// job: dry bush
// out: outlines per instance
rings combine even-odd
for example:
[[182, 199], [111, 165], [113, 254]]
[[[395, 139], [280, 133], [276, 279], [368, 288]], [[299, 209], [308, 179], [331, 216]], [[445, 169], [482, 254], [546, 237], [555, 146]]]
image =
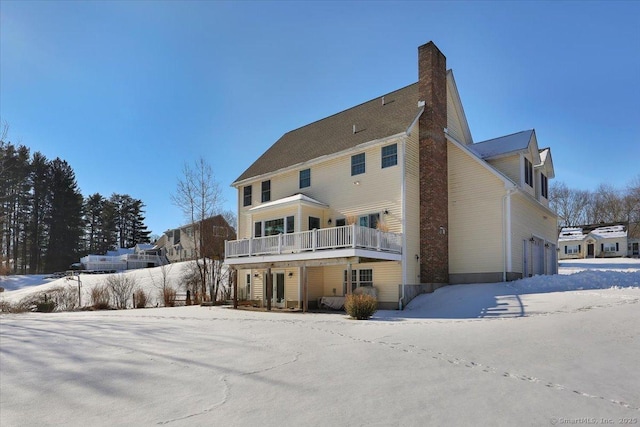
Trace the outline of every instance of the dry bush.
[[134, 296], [134, 304], [135, 308], [145, 308], [147, 305], [150, 299], [143, 289], [139, 288], [134, 292], [133, 298]]
[[70, 285], [72, 286], [61, 287], [55, 288], [49, 291], [49, 296], [55, 303], [57, 311], [72, 311], [78, 308], [78, 291], [76, 286]]
[[160, 290], [161, 296], [162, 299], [165, 307], [174, 307], [176, 303], [177, 292], [176, 289], [170, 286], [167, 286]]
[[112, 299], [115, 307], [118, 309], [126, 309], [128, 300], [136, 287], [136, 282], [133, 277], [121, 273], [108, 276], [106, 281], [106, 285], [109, 290]]
[[106, 285], [97, 285], [91, 289], [91, 304], [94, 309], [101, 310], [110, 309], [110, 297], [109, 290]]
[[347, 296], [345, 300], [345, 310], [351, 317], [360, 320], [365, 320], [370, 318], [377, 310], [377, 300], [373, 296], [364, 294], [353, 294]]

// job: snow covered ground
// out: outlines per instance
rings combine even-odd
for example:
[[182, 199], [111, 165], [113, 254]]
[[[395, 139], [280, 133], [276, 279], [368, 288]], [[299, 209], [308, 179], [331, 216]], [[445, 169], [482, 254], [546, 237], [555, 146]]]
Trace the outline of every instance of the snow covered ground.
[[586, 271], [574, 274], [532, 278], [508, 283], [450, 286], [415, 299], [404, 311], [379, 311], [371, 321], [351, 321], [342, 313], [272, 313], [240, 311], [219, 307], [187, 307], [95, 312], [6, 314], [0, 317], [0, 426], [50, 425], [167, 425], [186, 426], [213, 425], [241, 426], [256, 425], [484, 425], [639, 424], [640, 412], [640, 309], [640, 262], [622, 271]]

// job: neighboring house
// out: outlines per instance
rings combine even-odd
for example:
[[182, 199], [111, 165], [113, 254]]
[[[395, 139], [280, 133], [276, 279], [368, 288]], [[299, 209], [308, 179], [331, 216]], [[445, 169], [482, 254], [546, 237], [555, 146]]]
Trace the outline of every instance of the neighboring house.
[[166, 258], [161, 254], [153, 249], [153, 245], [145, 244], [138, 244], [133, 248], [119, 248], [113, 251], [109, 251], [104, 255], [88, 255], [80, 259], [83, 270], [98, 271], [122, 271], [143, 268], [156, 267], [167, 263]]
[[[559, 259], [573, 259], [634, 256], [634, 243], [632, 239], [629, 243], [627, 227], [626, 224], [595, 224], [593, 225], [585, 225], [578, 227], [566, 227], [561, 229], [558, 240], [559, 255]], [[638, 247], [636, 242], [635, 247], [635, 255], [638, 256]]]
[[536, 274], [554, 274], [557, 270], [557, 216], [548, 206], [548, 180], [555, 176], [549, 148], [539, 149], [535, 132], [530, 130], [474, 144], [451, 69], [447, 71], [445, 57], [432, 42], [418, 48], [418, 82], [284, 134], [232, 184], [238, 191], [238, 240], [227, 242], [225, 262], [238, 270], [238, 288], [252, 300], [281, 307], [313, 307], [318, 300], [341, 297], [358, 287], [375, 287], [380, 308], [401, 308], [418, 293], [427, 292], [449, 283], [472, 283], [511, 280]]
[[[235, 231], [227, 222], [222, 215], [217, 215], [194, 224], [186, 225], [173, 229], [168, 230], [157, 240], [155, 248], [160, 249], [170, 262], [176, 262], [196, 259], [202, 255], [199, 250], [202, 236], [202, 247], [204, 247], [204, 255], [212, 259], [224, 259], [224, 244], [225, 240], [232, 240], [236, 238]], [[203, 233], [199, 232], [203, 229]]]

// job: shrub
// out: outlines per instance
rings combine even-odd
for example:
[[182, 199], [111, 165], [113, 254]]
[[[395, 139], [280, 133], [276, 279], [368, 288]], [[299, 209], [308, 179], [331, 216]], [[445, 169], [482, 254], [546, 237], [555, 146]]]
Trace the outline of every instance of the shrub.
[[72, 311], [78, 307], [78, 291], [76, 286], [72, 285], [73, 286], [59, 287], [51, 290], [50, 293], [51, 300], [55, 302], [56, 307], [57, 311]]
[[165, 307], [174, 307], [176, 302], [177, 290], [170, 286], [166, 286], [161, 290], [161, 294], [164, 304]]
[[107, 277], [106, 284], [108, 288], [115, 306], [118, 309], [126, 309], [128, 300], [136, 287], [136, 283], [132, 276], [122, 274], [114, 274]]
[[44, 299], [36, 303], [36, 311], [39, 312], [49, 313], [54, 311], [56, 307], [55, 301], [47, 297], [47, 294], [44, 294]]
[[345, 300], [345, 310], [351, 317], [360, 320], [365, 320], [370, 318], [377, 310], [377, 300], [372, 296], [364, 294], [357, 295], [353, 294], [347, 296]]
[[104, 285], [97, 285], [91, 289], [91, 302], [94, 309], [101, 310], [110, 309], [110, 297], [108, 288]]
[[144, 290], [139, 288], [134, 293], [134, 304], [135, 308], [144, 308], [146, 307], [148, 302], [149, 302], [149, 298], [147, 294], [146, 294]]

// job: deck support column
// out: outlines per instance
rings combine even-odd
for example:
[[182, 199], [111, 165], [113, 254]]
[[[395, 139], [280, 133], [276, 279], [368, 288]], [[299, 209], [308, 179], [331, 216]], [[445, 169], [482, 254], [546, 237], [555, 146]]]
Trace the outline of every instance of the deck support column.
[[232, 281], [233, 287], [233, 305], [234, 309], [238, 309], [238, 285], [237, 283], [238, 273], [237, 269], [233, 268], [232, 267], [231, 274]]
[[308, 290], [307, 269], [306, 265], [302, 265], [302, 270], [303, 302], [303, 312], [307, 312], [308, 306]]
[[271, 271], [271, 268], [267, 268], [266, 273], [266, 303], [267, 311], [271, 311], [272, 300], [273, 288], [273, 279]]
[[346, 295], [351, 295], [352, 291], [352, 264], [348, 262], [347, 267], [347, 281], [346, 279], [347, 286]]

